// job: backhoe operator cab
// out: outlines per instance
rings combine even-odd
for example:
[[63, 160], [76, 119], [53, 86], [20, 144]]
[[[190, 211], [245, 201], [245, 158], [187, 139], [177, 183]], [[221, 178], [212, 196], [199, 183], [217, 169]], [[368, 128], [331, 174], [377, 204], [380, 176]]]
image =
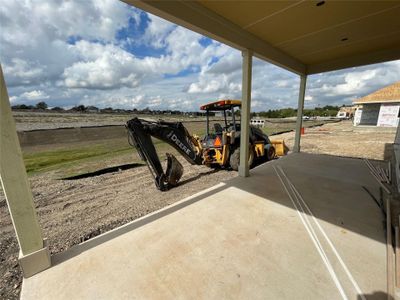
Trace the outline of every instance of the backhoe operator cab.
[[[240, 121], [234, 114], [241, 108], [241, 100], [221, 100], [201, 106], [200, 109], [206, 111], [206, 134], [201, 143], [203, 151], [203, 163], [211, 167], [220, 166], [230, 167], [234, 170], [238, 170], [240, 153]], [[249, 150], [249, 166], [253, 165], [254, 161], [257, 159], [271, 160], [275, 155], [275, 150], [266, 134], [254, 126], [250, 126]], [[224, 118], [224, 124], [213, 123], [213, 129], [210, 128], [210, 116], [216, 112], [222, 113]]]

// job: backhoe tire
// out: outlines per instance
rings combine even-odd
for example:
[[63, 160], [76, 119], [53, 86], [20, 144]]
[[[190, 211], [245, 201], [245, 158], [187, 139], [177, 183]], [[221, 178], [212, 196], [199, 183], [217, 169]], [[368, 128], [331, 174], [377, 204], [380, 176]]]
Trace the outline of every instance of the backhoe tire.
[[[236, 148], [230, 157], [230, 166], [233, 170], [238, 171], [240, 162], [240, 148]], [[250, 148], [249, 151], [249, 167], [252, 167], [254, 160], [254, 153], [253, 149]]]

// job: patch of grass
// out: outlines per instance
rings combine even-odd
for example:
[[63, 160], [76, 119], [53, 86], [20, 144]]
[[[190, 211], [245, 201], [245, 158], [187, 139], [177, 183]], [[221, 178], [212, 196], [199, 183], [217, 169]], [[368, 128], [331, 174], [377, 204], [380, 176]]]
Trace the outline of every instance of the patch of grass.
[[58, 166], [66, 165], [66, 164], [90, 158], [103, 156], [108, 155], [116, 155], [131, 150], [131, 147], [118, 147], [111, 149], [109, 147], [101, 145], [97, 145], [92, 147], [75, 148], [69, 149], [62, 149], [51, 151], [46, 151], [28, 154], [24, 154], [24, 160], [27, 172], [32, 173], [48, 170]]
[[[116, 139], [114, 140], [108, 140], [86, 143], [58, 145], [54, 150], [47, 150], [50, 149], [31, 151], [24, 151], [24, 159], [25, 165], [28, 175], [51, 171], [55, 171], [60, 177], [73, 176], [83, 172], [88, 172], [95, 171], [101, 168], [109, 167], [112, 164], [138, 163], [140, 159], [134, 148], [127, 143], [126, 139]], [[155, 139], [154, 143], [159, 154], [160, 160], [164, 159], [165, 155], [164, 151], [171, 152], [172, 148], [165, 143]]]

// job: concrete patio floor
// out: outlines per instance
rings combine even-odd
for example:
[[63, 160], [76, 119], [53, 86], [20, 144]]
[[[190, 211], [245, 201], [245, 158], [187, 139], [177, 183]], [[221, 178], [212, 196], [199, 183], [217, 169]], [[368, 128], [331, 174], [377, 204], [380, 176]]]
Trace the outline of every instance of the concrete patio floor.
[[[249, 178], [236, 178], [93, 239], [53, 257], [54, 266], [30, 278], [24, 280], [20, 299], [215, 299], [228, 298], [251, 299], [364, 299], [370, 297], [386, 299], [386, 246], [382, 213], [373, 198], [379, 199], [379, 187], [362, 160], [321, 155], [303, 154], [293, 154], [253, 169]], [[282, 168], [312, 212], [301, 213], [301, 207], [289, 197], [273, 166]]]

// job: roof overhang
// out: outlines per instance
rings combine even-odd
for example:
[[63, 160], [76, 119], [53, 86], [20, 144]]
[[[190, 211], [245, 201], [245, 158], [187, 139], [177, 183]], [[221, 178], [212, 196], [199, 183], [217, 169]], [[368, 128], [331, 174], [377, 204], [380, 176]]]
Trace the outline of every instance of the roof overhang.
[[262, 59], [298, 74], [312, 74], [400, 59], [400, 3], [393, 1], [330, 1], [319, 6], [316, 1], [187, 1], [182, 0], [170, 1], [122, 0], [127, 3], [182, 26], [240, 50], [250, 49], [256, 57]]

